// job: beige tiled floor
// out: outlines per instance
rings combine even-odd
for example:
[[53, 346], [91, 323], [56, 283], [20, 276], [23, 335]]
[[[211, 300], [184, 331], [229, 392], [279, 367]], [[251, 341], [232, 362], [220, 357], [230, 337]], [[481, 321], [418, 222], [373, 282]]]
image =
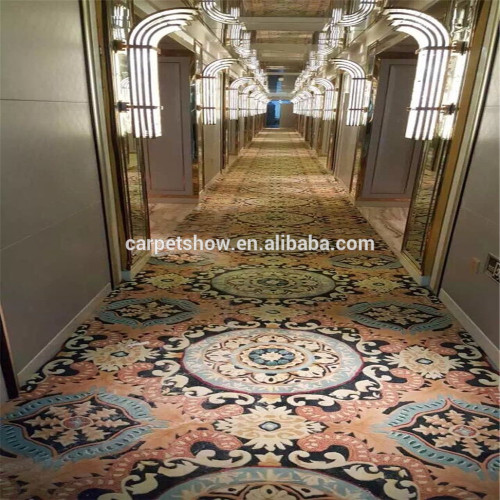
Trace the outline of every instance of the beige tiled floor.
[[408, 207], [358, 207], [363, 215], [377, 232], [383, 238], [393, 251], [397, 253], [401, 251], [403, 239], [408, 213]]
[[197, 202], [190, 202], [188, 203], [155, 203], [149, 204], [151, 238], [158, 239], [169, 237], [172, 233], [179, 222], [183, 220], [186, 216], [196, 208], [198, 204]]

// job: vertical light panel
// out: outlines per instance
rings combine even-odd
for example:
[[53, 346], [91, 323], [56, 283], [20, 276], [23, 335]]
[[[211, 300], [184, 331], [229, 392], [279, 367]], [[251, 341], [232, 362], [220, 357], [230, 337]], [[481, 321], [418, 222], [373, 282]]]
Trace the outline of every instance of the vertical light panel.
[[434, 137], [440, 112], [447, 68], [451, 51], [450, 42], [450, 35], [441, 23], [431, 16], [411, 9], [387, 9], [382, 12], [387, 18], [394, 30], [406, 33], [415, 38], [419, 46], [416, 73], [413, 88], [408, 121], [405, 137], [420, 140], [428, 140]]
[[348, 74], [351, 80], [349, 95], [348, 109], [346, 115], [346, 125], [351, 126], [358, 126], [364, 124], [366, 110], [365, 107], [365, 94], [366, 74], [362, 67], [358, 64], [352, 61], [344, 59], [332, 59], [331, 62], [337, 67]]
[[130, 33], [127, 49], [130, 69], [130, 91], [134, 133], [135, 137], [144, 137], [153, 138], [161, 136], [161, 106], [159, 94], [158, 67], [158, 44], [165, 36], [179, 30], [195, 17], [198, 12], [194, 9], [168, 9], [148, 16], [135, 26]]

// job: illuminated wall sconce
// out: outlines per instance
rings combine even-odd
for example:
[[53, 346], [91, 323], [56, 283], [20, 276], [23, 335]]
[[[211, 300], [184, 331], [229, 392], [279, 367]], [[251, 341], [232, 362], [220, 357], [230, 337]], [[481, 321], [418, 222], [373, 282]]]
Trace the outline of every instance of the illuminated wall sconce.
[[439, 114], [443, 110], [441, 106], [447, 68], [452, 48], [450, 44], [450, 35], [443, 25], [433, 17], [418, 11], [410, 9], [387, 9], [382, 12], [387, 18], [394, 30], [406, 33], [415, 38], [419, 46], [416, 71], [405, 137], [420, 140], [429, 140], [434, 137]]
[[266, 92], [269, 92], [268, 86], [268, 82], [267, 77], [263, 69], [258, 68], [258, 69], [254, 71], [254, 78], [262, 87]]
[[247, 67], [251, 70], [255, 71], [259, 69], [259, 62], [257, 58], [257, 54], [256, 50], [251, 50], [250, 53], [249, 57], [244, 58], [244, 62]]
[[131, 23], [130, 18], [130, 11], [128, 7], [124, 5], [119, 4], [114, 6], [113, 10], [112, 23], [113, 40], [126, 41], [128, 32], [129, 32]]
[[239, 43], [233, 45], [235, 50], [239, 56], [243, 58], [247, 58], [251, 56], [252, 52], [250, 48], [251, 37], [251, 33], [247, 32], [244, 28], [241, 27], [240, 34], [240, 38]]
[[130, 91], [134, 133], [135, 137], [153, 138], [161, 136], [161, 106], [159, 94], [158, 65], [158, 44], [165, 36], [181, 29], [197, 15], [197, 11], [193, 9], [174, 8], [158, 12], [147, 17], [135, 26], [130, 33], [129, 40], [127, 47], [130, 70]]
[[319, 56], [324, 57], [325, 57], [331, 54], [335, 48], [334, 46], [330, 44], [330, 33], [328, 32], [321, 32], [319, 33], [318, 42], [318, 50], [317, 52]]
[[320, 88], [314, 85], [310, 85], [307, 90], [312, 93], [311, 106], [311, 116], [314, 118], [321, 118], [323, 114], [324, 106], [324, 97], [323, 93]]
[[265, 94], [260, 90], [256, 90], [249, 95], [250, 105], [250, 116], [254, 116], [259, 114], [262, 109], [262, 103], [265, 102], [267, 103], [268, 100]]
[[227, 14], [219, 10], [216, 5], [215, 0], [201, 0], [200, 5], [202, 10], [212, 19], [220, 23], [225, 24], [238, 24], [239, 22], [238, 18], [231, 14]]
[[[228, 35], [227, 40], [230, 44], [237, 47], [240, 43], [241, 31], [243, 27], [241, 23], [231, 23], [228, 28]], [[236, 19], [239, 19], [240, 15], [240, 9], [237, 7], [235, 7], [230, 10], [230, 15]]]
[[294, 104], [293, 111], [295, 114], [307, 116], [312, 116], [313, 104], [313, 95], [310, 91], [302, 90], [290, 101]]
[[350, 76], [351, 82], [348, 107], [346, 115], [346, 126], [358, 126], [364, 124], [366, 109], [364, 104], [365, 100], [365, 92], [366, 76], [365, 72], [361, 66], [355, 62], [344, 59], [332, 59], [331, 62], [341, 70], [345, 72]]
[[237, 120], [239, 117], [239, 96], [240, 88], [246, 85], [250, 85], [255, 80], [251, 77], [240, 77], [232, 82], [228, 90], [229, 98], [229, 120]]
[[318, 54], [325, 57], [331, 54], [333, 50], [341, 45], [344, 27], [338, 25], [339, 22], [342, 16], [342, 9], [336, 8], [332, 11], [331, 20], [324, 26], [323, 31], [319, 34], [318, 45]]
[[310, 72], [314, 72], [318, 70], [322, 65], [322, 64], [326, 63], [326, 60], [318, 55], [315, 51], [311, 51], [309, 57], [309, 62], [308, 60], [307, 68]]
[[202, 73], [203, 112], [203, 123], [207, 125], [216, 124], [217, 118], [217, 105], [219, 101], [218, 90], [219, 73], [229, 68], [234, 63], [237, 61], [236, 59], [229, 58], [217, 60], [205, 66]]
[[325, 78], [317, 78], [313, 80], [313, 84], [317, 85], [321, 85], [325, 90], [324, 99], [324, 103], [323, 120], [333, 120], [335, 116], [335, 88], [332, 82]]
[[267, 111], [267, 106], [269, 102], [269, 100], [266, 96], [266, 98], [261, 100], [259, 103], [259, 109], [258, 114], [265, 114]]
[[249, 94], [259, 88], [258, 84], [254, 84], [246, 87], [240, 92], [239, 112], [241, 117], [246, 117], [250, 116], [251, 109], [250, 106]]
[[338, 22], [339, 25], [346, 26], [354, 26], [362, 22], [369, 17], [369, 16], [374, 9], [378, 1], [379, 0], [360, 0], [358, 10], [351, 14], [344, 14]]

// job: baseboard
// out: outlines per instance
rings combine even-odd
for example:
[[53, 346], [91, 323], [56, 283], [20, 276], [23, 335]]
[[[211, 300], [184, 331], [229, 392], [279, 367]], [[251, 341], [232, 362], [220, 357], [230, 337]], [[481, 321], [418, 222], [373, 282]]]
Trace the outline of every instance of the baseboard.
[[420, 270], [411, 259], [401, 252], [398, 252], [393, 249], [391, 249], [396, 255], [405, 269], [412, 278], [421, 286], [428, 287], [429, 285], [429, 277], [421, 274]]
[[141, 272], [149, 260], [151, 256], [151, 251], [145, 251], [141, 257], [133, 264], [130, 270], [126, 270], [122, 271], [122, 277], [123, 281], [132, 281], [139, 272]]
[[377, 207], [386, 208], [384, 207], [391, 208], [396, 207], [396, 208], [400, 207], [407, 208], [410, 206], [410, 201], [396, 200], [369, 200], [357, 199], [355, 202], [355, 206], [360, 207]]
[[493, 365], [498, 368], [499, 362], [500, 351], [495, 345], [480, 328], [465, 312], [442, 288], [439, 294], [440, 299], [462, 326], [469, 332], [476, 342], [484, 351]]
[[101, 305], [102, 301], [111, 292], [111, 285], [107, 284], [73, 319], [69, 321], [45, 347], [17, 374], [19, 384], [22, 385], [37, 371], [46, 363], [52, 359], [61, 349], [62, 346], [66, 341], [76, 330], [84, 322], [93, 317]]
[[203, 200], [210, 188], [222, 179], [235, 165], [242, 155], [240, 154], [231, 164], [227, 165], [224, 169], [220, 171], [213, 177], [207, 182], [203, 189], [200, 190], [199, 195], [200, 200]]
[[198, 201], [198, 195], [188, 196], [183, 196], [185, 197], [177, 196], [161, 196], [163, 197], [154, 196], [148, 197], [148, 204], [196, 204]]
[[199, 194], [200, 201], [203, 201], [207, 195], [213, 185], [217, 183], [222, 177], [223, 176], [223, 172], [218, 172], [215, 176], [210, 179], [200, 191]]

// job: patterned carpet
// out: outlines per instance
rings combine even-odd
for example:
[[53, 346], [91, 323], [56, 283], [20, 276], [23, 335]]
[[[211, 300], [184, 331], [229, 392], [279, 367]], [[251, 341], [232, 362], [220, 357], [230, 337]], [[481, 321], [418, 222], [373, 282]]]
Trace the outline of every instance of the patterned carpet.
[[202, 206], [178, 227], [177, 234], [236, 238], [285, 232], [297, 237], [311, 234], [332, 239], [370, 237], [377, 239], [375, 252], [311, 253], [195, 252], [154, 257], [141, 275], [112, 293], [95, 319], [79, 328], [56, 357], [31, 379], [19, 399], [5, 406], [1, 438], [2, 452], [3, 498], [128, 500], [132, 499], [204, 500], [395, 499], [498, 499], [499, 442], [498, 438], [497, 375], [472, 339], [426, 289], [417, 286], [355, 208], [351, 206], [295, 133], [277, 130], [263, 132], [234, 167], [209, 193]]

